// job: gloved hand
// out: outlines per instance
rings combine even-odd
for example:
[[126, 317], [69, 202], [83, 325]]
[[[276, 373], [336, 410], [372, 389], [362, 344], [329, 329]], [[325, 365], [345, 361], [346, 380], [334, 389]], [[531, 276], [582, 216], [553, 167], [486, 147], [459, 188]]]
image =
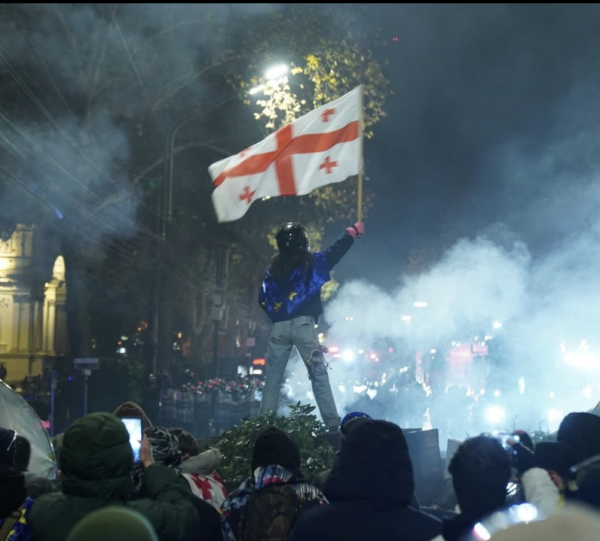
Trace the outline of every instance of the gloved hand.
[[529, 470], [537, 467], [537, 461], [535, 456], [533, 452], [523, 445], [519, 443], [511, 443], [511, 439], [509, 441], [515, 453], [515, 465], [520, 475], [521, 476]]
[[351, 226], [345, 230], [348, 234], [349, 234], [354, 238], [360, 237], [364, 235], [364, 233], [365, 227], [363, 222], [357, 222], [352, 226]]

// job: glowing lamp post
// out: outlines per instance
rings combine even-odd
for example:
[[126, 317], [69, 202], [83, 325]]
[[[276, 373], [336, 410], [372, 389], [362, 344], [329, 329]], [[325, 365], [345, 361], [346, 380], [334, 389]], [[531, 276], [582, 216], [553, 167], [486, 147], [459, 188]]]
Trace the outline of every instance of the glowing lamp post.
[[[272, 81], [276, 81], [280, 79], [286, 75], [289, 71], [289, 67], [285, 64], [280, 64], [272, 67], [265, 72], [264, 79], [268, 82]], [[249, 90], [249, 94], [253, 95], [264, 90], [267, 85], [265, 84], [261, 84]]]

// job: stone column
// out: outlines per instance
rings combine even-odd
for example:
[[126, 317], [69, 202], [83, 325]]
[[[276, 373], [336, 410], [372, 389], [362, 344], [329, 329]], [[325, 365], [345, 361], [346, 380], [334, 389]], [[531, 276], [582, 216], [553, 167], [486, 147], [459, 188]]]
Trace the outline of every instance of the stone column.
[[20, 326], [21, 314], [20, 295], [15, 294], [13, 295], [12, 316], [13, 321], [12, 338], [12, 342], [10, 346], [10, 352], [19, 352], [19, 344]]
[[43, 304], [43, 318], [42, 349], [45, 355], [48, 351], [48, 301], [45, 297]]
[[48, 355], [55, 355], [55, 340], [56, 318], [56, 300], [50, 300], [46, 303], [48, 304], [47, 313], [47, 341], [46, 348]]
[[31, 352], [32, 346], [31, 342], [32, 328], [31, 296], [27, 294], [25, 294], [20, 296], [20, 321], [19, 340], [18, 347], [20, 352]]
[[35, 300], [34, 309], [33, 334], [33, 349], [35, 352], [39, 352], [43, 350], [43, 340], [44, 332], [43, 334], [44, 324], [44, 309], [43, 300]]

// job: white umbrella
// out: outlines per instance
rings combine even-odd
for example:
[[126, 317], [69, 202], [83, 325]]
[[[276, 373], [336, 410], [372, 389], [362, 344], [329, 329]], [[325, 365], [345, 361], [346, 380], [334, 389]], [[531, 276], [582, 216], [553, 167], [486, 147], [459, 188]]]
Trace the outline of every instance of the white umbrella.
[[31, 456], [28, 471], [35, 474], [52, 479], [56, 477], [57, 470], [54, 451], [47, 432], [38, 416], [30, 405], [17, 393], [10, 387], [0, 380], [0, 427], [14, 430], [17, 434], [26, 438], [31, 443]]

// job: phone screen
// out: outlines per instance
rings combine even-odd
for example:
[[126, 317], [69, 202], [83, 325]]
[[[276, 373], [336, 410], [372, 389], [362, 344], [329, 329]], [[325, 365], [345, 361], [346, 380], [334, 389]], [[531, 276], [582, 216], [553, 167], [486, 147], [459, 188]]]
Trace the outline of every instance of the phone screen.
[[121, 419], [125, 426], [129, 434], [130, 442], [133, 452], [134, 456], [134, 460], [136, 463], [140, 461], [140, 451], [142, 436], [142, 420], [138, 418], [123, 418]]
[[513, 452], [511, 447], [508, 443], [508, 440], [512, 440], [516, 443], [520, 443], [520, 438], [518, 435], [506, 433], [500, 433], [497, 437], [498, 440], [505, 450]]

